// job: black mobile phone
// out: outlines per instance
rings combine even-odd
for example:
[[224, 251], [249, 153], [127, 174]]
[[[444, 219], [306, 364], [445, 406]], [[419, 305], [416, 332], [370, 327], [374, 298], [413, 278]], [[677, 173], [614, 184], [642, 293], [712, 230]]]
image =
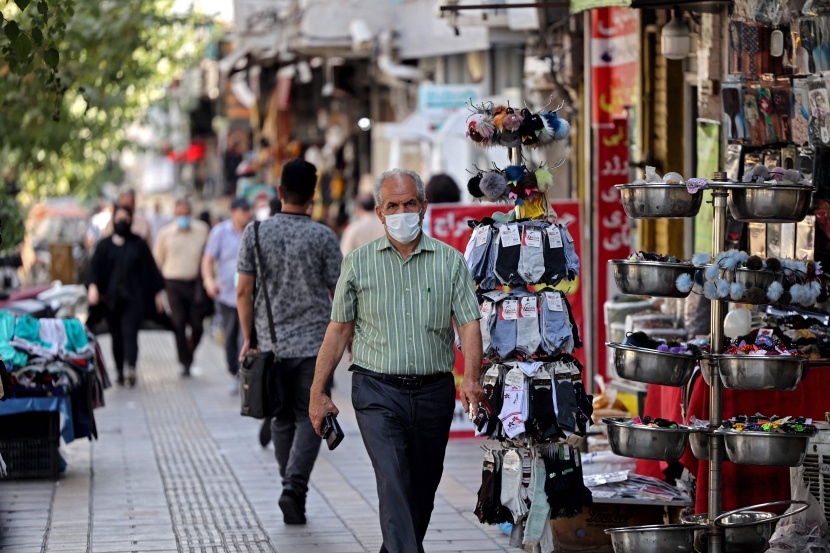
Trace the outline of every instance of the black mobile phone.
[[321, 431], [322, 438], [326, 440], [329, 450], [334, 450], [344, 438], [344, 434], [334, 414], [329, 412], [324, 419]]

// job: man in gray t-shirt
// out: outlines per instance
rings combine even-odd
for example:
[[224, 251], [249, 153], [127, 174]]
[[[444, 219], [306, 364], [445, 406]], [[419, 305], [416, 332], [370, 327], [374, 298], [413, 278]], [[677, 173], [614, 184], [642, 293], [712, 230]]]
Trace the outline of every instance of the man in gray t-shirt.
[[[284, 488], [279, 503], [286, 524], [304, 524], [308, 482], [321, 442], [311, 424], [308, 414], [309, 392], [313, 379], [317, 355], [330, 319], [333, 293], [339, 277], [342, 258], [338, 239], [331, 229], [310, 219], [306, 212], [313, 198], [317, 180], [316, 167], [302, 159], [285, 163], [278, 191], [283, 204], [281, 212], [259, 224], [259, 239], [263, 267], [257, 264], [254, 224], [248, 226], [243, 235], [238, 260], [239, 281], [237, 287], [237, 299], [240, 322], [245, 338], [240, 359], [252, 348], [252, 336], [256, 336], [256, 349], [273, 351], [281, 360], [277, 370], [280, 388], [287, 392], [273, 416], [271, 431]], [[276, 345], [272, 342], [264, 293], [269, 297], [272, 308]], [[275, 395], [276, 383], [268, 382], [269, 394]], [[254, 300], [256, 284], [262, 287]]]

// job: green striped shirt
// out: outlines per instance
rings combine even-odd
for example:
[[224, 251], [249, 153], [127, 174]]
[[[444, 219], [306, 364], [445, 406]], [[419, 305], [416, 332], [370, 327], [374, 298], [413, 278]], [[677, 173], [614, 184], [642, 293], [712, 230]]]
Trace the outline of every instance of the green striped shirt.
[[345, 323], [355, 321], [355, 331], [353, 343], [353, 363], [367, 369], [381, 373], [403, 375], [423, 375], [452, 371], [455, 358], [453, 320], [460, 326], [480, 318], [473, 282], [462, 255], [455, 249], [423, 234], [417, 248], [405, 261], [385, 236], [369, 243], [345, 257], [333, 302], [332, 321]]

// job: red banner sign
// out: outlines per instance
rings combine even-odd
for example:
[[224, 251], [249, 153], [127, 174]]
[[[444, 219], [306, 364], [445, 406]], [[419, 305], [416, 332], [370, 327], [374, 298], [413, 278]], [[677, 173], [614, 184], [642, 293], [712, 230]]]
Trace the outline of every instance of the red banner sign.
[[[428, 207], [424, 222], [424, 226], [427, 234], [464, 252], [472, 232], [467, 223], [470, 219], [480, 220], [491, 215], [500, 208], [504, 211], [508, 211], [507, 207], [483, 204], [472, 205], [441, 204]], [[582, 224], [580, 204], [577, 200], [554, 201], [553, 206], [559, 217], [559, 222], [566, 225], [573, 239], [576, 254], [582, 261]], [[563, 281], [558, 287], [566, 292], [574, 320], [587, 347], [584, 330], [585, 314], [581, 275], [573, 281]], [[470, 423], [463, 411], [460, 401], [457, 401], [456, 411], [451, 429], [451, 436], [456, 437], [470, 436], [472, 432]], [[464, 368], [462, 356], [457, 352], [454, 370], [457, 387], [463, 377]], [[582, 350], [576, 350], [573, 355], [584, 364], [586, 358]], [[581, 267], [585, 268], [584, 260]]]
[[608, 260], [625, 258], [630, 252], [630, 225], [620, 203], [620, 196], [614, 185], [626, 183], [629, 178], [629, 147], [626, 108], [634, 105], [638, 94], [639, 18], [637, 11], [629, 8], [612, 7], [592, 10], [591, 55], [592, 77], [592, 121], [594, 129], [593, 206], [592, 228], [598, 229], [593, 242], [594, 308], [593, 343], [595, 374], [607, 375], [606, 329], [603, 303], [617, 293]]

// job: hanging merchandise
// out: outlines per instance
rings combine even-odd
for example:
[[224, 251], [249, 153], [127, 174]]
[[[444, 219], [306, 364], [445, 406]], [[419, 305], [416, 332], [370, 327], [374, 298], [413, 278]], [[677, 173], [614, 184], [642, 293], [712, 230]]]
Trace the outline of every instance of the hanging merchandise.
[[486, 398], [473, 421], [477, 433], [500, 443], [497, 447], [487, 446], [475, 513], [481, 522], [491, 524], [512, 523], [511, 545], [538, 546], [546, 553], [552, 550], [550, 519], [575, 516], [592, 503], [591, 493], [583, 484], [580, 453], [576, 447], [587, 433], [593, 411], [592, 397], [587, 394], [582, 380], [582, 365], [570, 355], [583, 344], [566, 294], [568, 282], [577, 278], [581, 265], [568, 227], [558, 221], [547, 195], [553, 184], [552, 171], [562, 165], [530, 167], [522, 155], [522, 148], [543, 147], [568, 136], [571, 126], [554, 111], [539, 111], [488, 102], [472, 106], [466, 135], [480, 147], [509, 147], [510, 165], [484, 170], [478, 168], [466, 185], [472, 197], [515, 205], [514, 211], [469, 223], [473, 230], [465, 251], [465, 260], [478, 290], [483, 353], [486, 360], [481, 379]]

